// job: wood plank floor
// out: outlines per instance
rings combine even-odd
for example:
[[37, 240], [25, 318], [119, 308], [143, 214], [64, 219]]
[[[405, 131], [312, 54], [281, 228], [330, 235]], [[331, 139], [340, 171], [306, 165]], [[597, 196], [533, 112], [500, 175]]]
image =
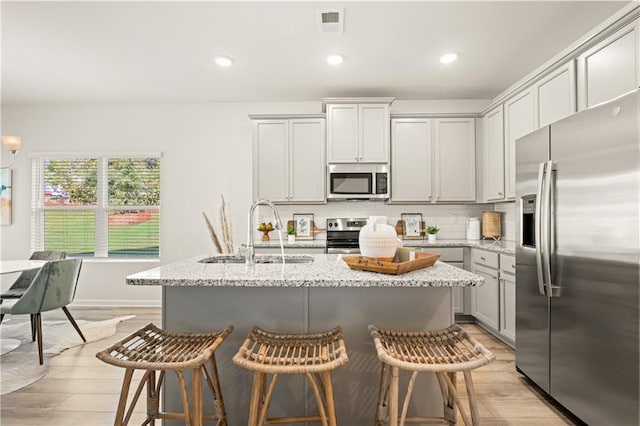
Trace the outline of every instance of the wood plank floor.
[[[121, 369], [105, 364], [94, 357], [97, 352], [150, 322], [160, 325], [161, 321], [160, 309], [152, 308], [84, 309], [71, 309], [76, 319], [101, 320], [135, 313], [136, 318], [119, 324], [117, 333], [110, 338], [70, 349], [55, 357], [49, 357], [44, 361], [50, 364], [50, 370], [44, 378], [18, 391], [2, 396], [0, 403], [0, 425], [5, 426], [65, 426], [70, 425], [97, 426], [113, 424], [123, 373]], [[497, 356], [494, 362], [473, 372], [480, 413], [484, 425], [544, 426], [575, 425], [562, 412], [538, 393], [515, 369], [515, 354], [513, 350], [474, 324], [462, 324], [464, 328]], [[141, 424], [144, 418], [144, 400], [136, 408], [130, 424]], [[65, 319], [61, 311], [48, 313], [43, 320]], [[461, 375], [458, 381], [465, 403], [467, 402]], [[348, 426], [348, 419], [339, 419], [343, 425]]]

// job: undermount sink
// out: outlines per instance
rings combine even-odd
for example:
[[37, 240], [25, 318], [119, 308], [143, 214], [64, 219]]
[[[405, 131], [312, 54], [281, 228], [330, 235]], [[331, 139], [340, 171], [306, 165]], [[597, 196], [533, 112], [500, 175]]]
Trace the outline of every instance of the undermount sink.
[[[214, 263], [237, 264], [242, 264], [246, 262], [245, 258], [233, 255], [220, 255], [216, 256], [211, 256], [198, 261], [201, 263]], [[308, 255], [284, 255], [284, 262], [286, 264], [307, 264], [313, 262], [313, 257]], [[281, 255], [255, 255], [255, 264], [279, 264], [284, 263]]]

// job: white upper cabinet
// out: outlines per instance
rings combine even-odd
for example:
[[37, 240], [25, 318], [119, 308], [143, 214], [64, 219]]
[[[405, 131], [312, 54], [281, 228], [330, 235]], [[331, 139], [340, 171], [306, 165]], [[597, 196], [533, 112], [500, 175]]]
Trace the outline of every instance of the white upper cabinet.
[[432, 153], [433, 149], [432, 136], [432, 120], [425, 118], [401, 118], [391, 120], [391, 130], [392, 134], [391, 143], [391, 201], [404, 202], [418, 201], [427, 202], [432, 201]]
[[359, 131], [358, 108], [358, 104], [338, 104], [336, 105], [327, 105], [326, 111], [327, 119], [327, 144], [328, 162], [357, 162], [359, 157]]
[[325, 172], [326, 168], [325, 155], [325, 120], [320, 118], [310, 118], [308, 119], [275, 119], [253, 120], [253, 138], [254, 200], [264, 198], [276, 202], [325, 202]]
[[384, 163], [389, 161], [390, 129], [390, 105], [386, 103], [343, 104], [326, 104], [327, 130], [327, 162], [332, 163], [379, 162]]
[[325, 148], [325, 119], [291, 119], [289, 123], [289, 164], [290, 182], [289, 191], [290, 201], [309, 202], [325, 202], [326, 173]]
[[505, 146], [504, 150], [505, 160], [505, 198], [515, 198], [515, 143], [517, 139], [535, 130], [535, 125], [536, 119], [535, 115], [533, 89], [529, 88], [519, 93], [504, 103], [505, 139]]
[[434, 130], [435, 136], [434, 140], [435, 200], [440, 202], [447, 201], [475, 201], [476, 197], [475, 146], [475, 119], [471, 118], [434, 119]]
[[486, 180], [485, 194], [488, 201], [501, 200], [505, 198], [504, 179], [505, 164], [504, 163], [504, 131], [503, 106], [502, 104], [485, 115], [484, 120], [485, 150], [485, 162], [486, 168], [485, 172]]
[[264, 198], [274, 201], [288, 201], [289, 172], [288, 167], [288, 139], [289, 135], [288, 120], [254, 120], [253, 125], [254, 157], [254, 199]]
[[536, 128], [540, 128], [559, 120], [575, 112], [576, 108], [575, 69], [574, 60], [559, 68], [534, 84], [533, 88], [534, 92], [534, 102], [536, 106], [536, 113], [537, 119]]
[[640, 21], [633, 22], [578, 57], [578, 86], [579, 106], [580, 110], [612, 99], [638, 87], [639, 79], [640, 48], [639, 43]]
[[361, 162], [389, 162], [389, 157], [390, 133], [389, 129], [390, 115], [389, 104], [361, 104], [358, 109], [359, 113], [359, 149]]

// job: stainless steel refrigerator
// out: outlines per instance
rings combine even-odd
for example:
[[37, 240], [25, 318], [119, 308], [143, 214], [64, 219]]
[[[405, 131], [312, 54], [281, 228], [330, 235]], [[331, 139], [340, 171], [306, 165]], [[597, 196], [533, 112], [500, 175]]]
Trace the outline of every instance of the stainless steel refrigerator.
[[516, 249], [516, 368], [588, 425], [639, 425], [639, 345], [640, 155], [640, 92], [635, 91], [612, 101], [578, 113], [534, 132], [516, 141], [516, 227], [518, 238]]

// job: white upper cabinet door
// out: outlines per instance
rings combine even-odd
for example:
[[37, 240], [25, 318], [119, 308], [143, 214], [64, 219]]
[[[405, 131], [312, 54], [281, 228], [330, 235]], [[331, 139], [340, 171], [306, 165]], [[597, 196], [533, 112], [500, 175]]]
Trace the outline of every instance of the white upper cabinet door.
[[325, 119], [290, 119], [289, 124], [290, 139], [289, 152], [290, 184], [289, 196], [291, 201], [308, 202], [325, 202], [325, 173], [326, 169], [325, 154]]
[[505, 198], [504, 185], [504, 143], [503, 106], [502, 105], [489, 112], [484, 118], [485, 144], [485, 162], [486, 168], [485, 172], [486, 180], [486, 196], [489, 201], [501, 200]]
[[515, 198], [515, 144], [517, 139], [531, 132], [535, 129], [535, 114], [533, 98], [533, 90], [529, 88], [505, 102], [504, 107], [505, 133], [505, 188], [506, 198]]
[[435, 201], [475, 201], [476, 197], [475, 146], [475, 120], [471, 118], [453, 118], [449, 119], [434, 119], [435, 141]]
[[635, 21], [579, 56], [578, 61], [578, 93], [580, 110], [612, 99], [638, 87], [640, 54], [639, 40], [640, 21]]
[[405, 202], [422, 201], [432, 201], [432, 120], [424, 118], [396, 119], [391, 120], [392, 131], [391, 148], [391, 201]]
[[539, 81], [534, 84], [534, 93], [537, 116], [537, 123], [536, 128], [540, 128], [559, 120], [575, 112], [576, 108], [575, 71], [574, 60], [570, 62], [551, 73]]
[[327, 105], [326, 109], [327, 121], [327, 144], [328, 162], [333, 163], [350, 163], [357, 162], [359, 157], [359, 133], [358, 104], [336, 104], [334, 105]]
[[288, 201], [289, 183], [288, 152], [288, 120], [254, 120], [253, 124], [254, 192], [254, 199], [264, 198], [274, 201]]
[[360, 104], [358, 108], [359, 112], [359, 162], [379, 162], [384, 163], [389, 161], [389, 147], [390, 133], [389, 129], [390, 115], [390, 108], [389, 104]]

